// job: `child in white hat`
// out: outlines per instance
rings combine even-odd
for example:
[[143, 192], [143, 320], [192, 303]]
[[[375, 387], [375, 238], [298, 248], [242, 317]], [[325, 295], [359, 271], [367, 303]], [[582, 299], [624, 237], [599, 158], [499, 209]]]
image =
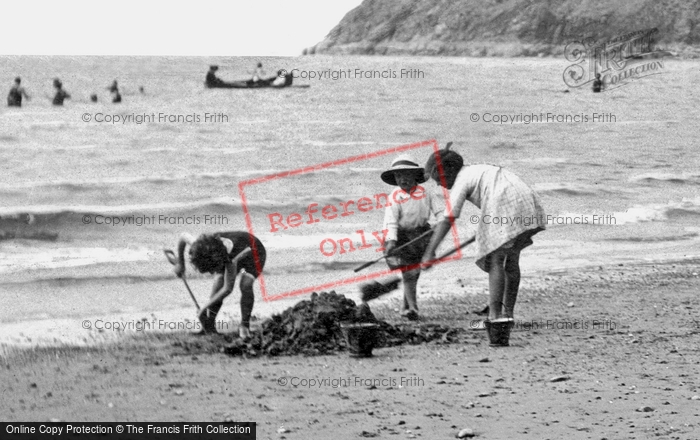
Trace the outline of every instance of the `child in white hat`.
[[[385, 248], [386, 261], [390, 268], [402, 270], [404, 298], [401, 314], [409, 320], [419, 319], [417, 301], [417, 284], [420, 273], [420, 262], [430, 240], [431, 228], [429, 221], [432, 215], [436, 221], [441, 220], [444, 209], [444, 201], [441, 194], [435, 191], [430, 191], [419, 184], [426, 182], [423, 169], [411, 156], [400, 156], [393, 161], [390, 168], [381, 174], [381, 179], [386, 183], [397, 187], [390, 195], [389, 204], [385, 209], [384, 228], [387, 232]], [[413, 242], [393, 253], [393, 250], [410, 242]]]

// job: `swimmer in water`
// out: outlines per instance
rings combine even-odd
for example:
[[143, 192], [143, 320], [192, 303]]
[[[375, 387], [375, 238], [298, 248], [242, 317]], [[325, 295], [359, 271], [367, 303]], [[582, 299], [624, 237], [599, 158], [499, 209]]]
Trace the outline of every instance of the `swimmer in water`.
[[16, 77], [13, 83], [15, 83], [8, 94], [7, 99], [7, 103], [9, 107], [21, 107], [22, 103], [22, 98], [25, 97], [28, 101], [30, 98], [23, 87], [21, 87], [21, 77]]
[[57, 78], [53, 80], [53, 85], [56, 90], [56, 92], [52, 102], [53, 106], [62, 106], [65, 99], [70, 99], [70, 95], [62, 88], [62, 82]]

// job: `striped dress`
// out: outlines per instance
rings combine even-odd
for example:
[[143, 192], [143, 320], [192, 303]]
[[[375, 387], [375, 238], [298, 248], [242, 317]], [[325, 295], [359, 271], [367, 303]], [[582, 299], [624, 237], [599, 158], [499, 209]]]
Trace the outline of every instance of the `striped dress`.
[[[458, 218], [464, 204], [468, 200], [481, 210], [476, 233], [476, 244], [477, 248], [476, 263], [482, 270], [489, 271], [487, 256], [499, 248], [510, 248], [517, 245], [518, 251], [532, 243], [530, 236], [545, 229], [546, 219], [537, 194], [513, 173], [500, 167], [491, 165], [474, 165], [462, 167], [450, 192], [450, 204], [446, 207], [445, 216]], [[518, 244], [514, 241], [520, 237]], [[470, 220], [471, 225], [476, 223]]]

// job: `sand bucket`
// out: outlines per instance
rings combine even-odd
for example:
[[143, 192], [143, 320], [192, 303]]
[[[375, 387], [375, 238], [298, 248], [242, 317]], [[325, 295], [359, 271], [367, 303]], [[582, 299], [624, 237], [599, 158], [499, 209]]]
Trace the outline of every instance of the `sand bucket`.
[[492, 321], [486, 320], [484, 322], [488, 335], [491, 346], [498, 347], [509, 346], [509, 338], [511, 330], [514, 325], [514, 320], [511, 318], [502, 318]]
[[351, 357], [371, 357], [373, 348], [377, 345], [380, 325], [372, 323], [341, 323], [341, 329], [345, 338], [348, 349]]

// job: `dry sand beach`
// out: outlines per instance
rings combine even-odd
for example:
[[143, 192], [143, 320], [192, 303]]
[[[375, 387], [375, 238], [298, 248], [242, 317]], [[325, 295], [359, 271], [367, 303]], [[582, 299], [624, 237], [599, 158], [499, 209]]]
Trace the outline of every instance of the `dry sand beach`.
[[[468, 313], [483, 306], [487, 297], [482, 294], [456, 294], [462, 281], [455, 275], [440, 283], [433, 279], [425, 284], [421, 304], [426, 321], [466, 330], [456, 344], [433, 343], [374, 349], [374, 358], [351, 359], [346, 352], [323, 356], [237, 357], [220, 353], [227, 337], [201, 338], [182, 332], [166, 333], [147, 332], [84, 348], [59, 347], [11, 350], [1, 361], [2, 420], [123, 421], [256, 421], [259, 439], [339, 438], [453, 438], [461, 429], [470, 428], [478, 438], [597, 439], [697, 439], [700, 434], [700, 384], [697, 377], [700, 354], [698, 347], [700, 297], [700, 259], [641, 264], [591, 267], [576, 271], [559, 271], [524, 277], [510, 348], [490, 348], [485, 332], [468, 330], [476, 315]], [[378, 317], [397, 324], [398, 293], [372, 306]]]

